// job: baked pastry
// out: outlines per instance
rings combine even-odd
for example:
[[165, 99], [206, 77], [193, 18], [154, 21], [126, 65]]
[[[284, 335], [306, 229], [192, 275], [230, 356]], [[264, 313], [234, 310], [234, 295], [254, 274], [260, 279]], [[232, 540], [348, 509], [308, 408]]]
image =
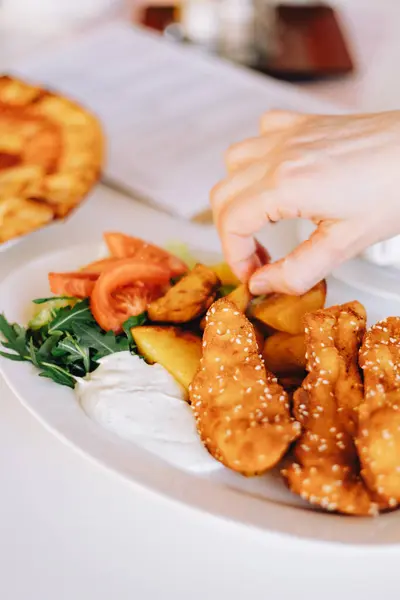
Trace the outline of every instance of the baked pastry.
[[0, 244], [47, 224], [51, 220], [66, 217], [87, 195], [99, 178], [104, 158], [104, 140], [101, 126], [97, 118], [77, 104], [57, 94], [8, 76], [2, 76], [0, 80]]

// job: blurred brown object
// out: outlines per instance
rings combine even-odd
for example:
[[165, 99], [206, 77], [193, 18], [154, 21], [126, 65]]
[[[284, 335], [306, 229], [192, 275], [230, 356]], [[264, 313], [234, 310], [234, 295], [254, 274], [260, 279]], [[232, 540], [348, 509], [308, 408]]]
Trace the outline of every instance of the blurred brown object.
[[[336, 13], [330, 6], [317, 2], [313, 5], [297, 6], [283, 3], [277, 6], [274, 21], [275, 50], [269, 54], [260, 53], [257, 68], [265, 73], [281, 79], [292, 81], [312, 79], [335, 75], [342, 75], [352, 72], [354, 68], [353, 62], [346, 44]], [[263, 47], [262, 38], [258, 46]], [[263, 35], [259, 30], [258, 36]]]
[[163, 32], [171, 23], [179, 21], [179, 9], [180, 3], [179, 1], [174, 3], [169, 0], [154, 0], [154, 2], [150, 2], [145, 0], [138, 0], [133, 3], [133, 6], [131, 12], [131, 18], [132, 22], [139, 24], [159, 32]]
[[141, 24], [151, 29], [163, 32], [165, 28], [176, 20], [176, 10], [174, 6], [151, 6], [143, 9], [141, 20]]

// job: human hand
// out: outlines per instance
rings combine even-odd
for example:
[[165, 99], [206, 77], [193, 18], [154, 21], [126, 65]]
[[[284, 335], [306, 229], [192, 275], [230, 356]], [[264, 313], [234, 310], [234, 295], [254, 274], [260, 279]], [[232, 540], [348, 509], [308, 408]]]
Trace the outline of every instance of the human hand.
[[[371, 245], [400, 233], [400, 111], [366, 115], [334, 116], [318, 116], [280, 111], [270, 111], [261, 118], [261, 136], [233, 145], [225, 155], [229, 176], [214, 187], [211, 193], [211, 202], [215, 221], [221, 240], [226, 259], [240, 279], [248, 282], [253, 294], [276, 292], [301, 294], [327, 275], [336, 266], [359, 253]], [[265, 264], [265, 254], [254, 236], [266, 223], [299, 217], [309, 219], [318, 226], [308, 241], [301, 244], [288, 256], [272, 264]]]

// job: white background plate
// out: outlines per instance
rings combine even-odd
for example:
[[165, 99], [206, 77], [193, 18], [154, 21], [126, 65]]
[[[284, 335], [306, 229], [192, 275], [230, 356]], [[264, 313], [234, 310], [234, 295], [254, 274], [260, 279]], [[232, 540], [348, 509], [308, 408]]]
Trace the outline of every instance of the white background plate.
[[[134, 444], [121, 440], [92, 423], [80, 409], [71, 390], [56, 385], [52, 382], [38, 377], [33, 367], [27, 364], [16, 363], [2, 359], [0, 365], [4, 377], [23, 404], [54, 434], [80, 452], [131, 481], [188, 506], [241, 524], [250, 525], [260, 532], [267, 531], [314, 540], [338, 542], [353, 544], [400, 544], [400, 514], [394, 513], [374, 519], [359, 519], [319, 513], [303, 506], [298, 500], [284, 489], [279, 478], [274, 473], [262, 478], [247, 480], [222, 468], [201, 476], [179, 470]], [[2, 282], [0, 289], [0, 310], [5, 312], [9, 319], [21, 322], [26, 321], [30, 302], [32, 298], [48, 295], [47, 273], [51, 270], [70, 270], [98, 257], [103, 252], [99, 244], [72, 248], [43, 256], [17, 270]], [[336, 288], [332, 285], [330, 302], [345, 301], [353, 297], [353, 291]], [[372, 310], [373, 320], [393, 313], [395, 306], [381, 305]]]

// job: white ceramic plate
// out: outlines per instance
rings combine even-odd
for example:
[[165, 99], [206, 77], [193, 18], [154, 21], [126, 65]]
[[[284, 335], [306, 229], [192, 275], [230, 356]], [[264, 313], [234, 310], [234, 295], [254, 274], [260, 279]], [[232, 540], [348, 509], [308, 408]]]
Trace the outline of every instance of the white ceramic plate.
[[[314, 511], [286, 490], [278, 474], [274, 473], [258, 478], [248, 479], [235, 474], [220, 466], [197, 473], [182, 469], [167, 462], [137, 445], [120, 439], [90, 421], [78, 404], [72, 391], [38, 376], [31, 365], [0, 359], [0, 366], [2, 374], [23, 405], [46, 427], [57, 437], [89, 458], [119, 474], [137, 486], [142, 486], [193, 509], [204, 511], [239, 525], [253, 526], [255, 533], [266, 535], [285, 535], [289, 544], [290, 536], [314, 542], [320, 541], [364, 545], [400, 544], [400, 512], [371, 519], [348, 518]], [[0, 284], [0, 308], [10, 320], [25, 322], [29, 316], [29, 306], [33, 298], [48, 295], [47, 273], [52, 270], [72, 270], [102, 255], [104, 250], [99, 246], [81, 246], [47, 255], [23, 266]], [[339, 299], [329, 298], [333, 302]]]

